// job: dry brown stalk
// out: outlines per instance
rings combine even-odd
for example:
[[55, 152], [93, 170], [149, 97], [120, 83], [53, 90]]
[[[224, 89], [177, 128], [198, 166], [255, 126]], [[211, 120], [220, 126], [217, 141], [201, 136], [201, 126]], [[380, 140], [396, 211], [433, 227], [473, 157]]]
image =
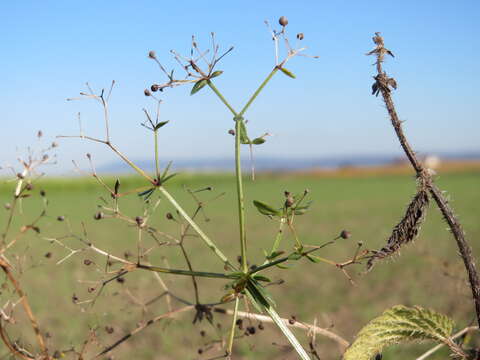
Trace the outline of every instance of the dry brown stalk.
[[426, 210], [429, 203], [428, 191], [422, 187], [418, 192], [409, 205], [404, 216], [398, 224], [394, 228], [390, 237], [387, 242], [386, 246], [379, 250], [374, 252], [374, 253], [367, 263], [367, 270], [370, 270], [373, 266], [375, 261], [381, 259], [391, 256], [398, 252], [401, 246], [411, 242], [415, 239], [418, 234], [421, 225], [425, 217]]
[[391, 94], [391, 88], [396, 89], [397, 83], [393, 78], [389, 78], [382, 68], [382, 64], [385, 56], [387, 54], [393, 57], [393, 53], [385, 47], [383, 37], [377, 32], [373, 38], [376, 47], [366, 55], [373, 55], [377, 57], [376, 66], [377, 74], [375, 77], [375, 82], [372, 87], [373, 93], [377, 95], [380, 93], [386, 106], [393, 127], [400, 143], [420, 182], [425, 185], [441, 212], [444, 218], [448, 224], [455, 239], [467, 272], [477, 315], [477, 321], [480, 325], [480, 283], [471, 248], [466, 239], [464, 232], [451, 207], [439, 188], [435, 185], [429, 172], [418, 159], [415, 153], [412, 149], [404, 133], [401, 122], [396, 111]]
[[[4, 260], [3, 255], [0, 259], [0, 266], [7, 277], [14, 287], [17, 294], [21, 300], [22, 305], [26, 314], [30, 321], [32, 328], [34, 332], [41, 351], [45, 359], [49, 359], [48, 350], [45, 344], [45, 341], [41, 332], [37, 321], [34, 315], [29, 303], [28, 298], [21, 288], [19, 283], [14, 276], [10, 270], [10, 264]], [[6, 337], [4, 335], [2, 330], [2, 339], [5, 343], [8, 348], [10, 349], [12, 345], [8, 342], [9, 341], [5, 342]], [[18, 353], [18, 351], [14, 351], [14, 353]]]

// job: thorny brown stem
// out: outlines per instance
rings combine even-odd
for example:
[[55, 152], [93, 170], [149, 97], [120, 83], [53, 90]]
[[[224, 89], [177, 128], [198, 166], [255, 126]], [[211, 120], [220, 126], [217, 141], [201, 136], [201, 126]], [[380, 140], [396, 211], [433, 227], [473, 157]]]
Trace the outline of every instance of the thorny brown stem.
[[476, 311], [478, 324], [480, 325], [480, 283], [474, 260], [470, 246], [465, 238], [465, 234], [451, 207], [439, 188], [434, 184], [431, 176], [418, 159], [415, 153], [412, 149], [405, 135], [402, 127], [402, 123], [399, 118], [392, 99], [390, 86], [396, 90], [397, 84], [393, 78], [389, 78], [382, 68], [382, 64], [385, 56], [387, 54], [393, 57], [393, 53], [384, 47], [384, 41], [382, 36], [377, 32], [373, 38], [376, 48], [366, 54], [376, 56], [377, 60], [375, 64], [377, 72], [375, 77], [375, 82], [372, 88], [374, 94], [381, 93], [383, 99], [389, 114], [392, 125], [403, 149], [416, 173], [418, 179], [424, 183], [437, 205], [450, 228], [456, 241], [461, 256], [468, 275], [469, 280]]

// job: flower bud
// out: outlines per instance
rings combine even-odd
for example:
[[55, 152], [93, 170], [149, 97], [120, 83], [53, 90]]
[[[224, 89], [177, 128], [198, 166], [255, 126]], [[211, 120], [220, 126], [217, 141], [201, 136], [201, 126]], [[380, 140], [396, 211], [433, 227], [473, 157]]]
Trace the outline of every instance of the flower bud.
[[340, 237], [343, 239], [347, 239], [351, 237], [351, 232], [350, 232], [346, 230], [342, 230], [340, 234]]

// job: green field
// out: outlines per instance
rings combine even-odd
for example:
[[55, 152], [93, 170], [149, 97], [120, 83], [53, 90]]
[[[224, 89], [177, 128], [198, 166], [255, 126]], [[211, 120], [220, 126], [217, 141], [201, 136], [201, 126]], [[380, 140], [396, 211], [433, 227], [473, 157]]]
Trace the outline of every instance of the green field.
[[[88, 252], [82, 252], [56, 265], [69, 252], [45, 238], [60, 237], [71, 232], [83, 237], [81, 222], [85, 222], [88, 241], [120, 257], [126, 252], [137, 254], [137, 228], [116, 219], [93, 220], [102, 196], [111, 203], [110, 196], [92, 179], [76, 178], [72, 179], [45, 179], [36, 184], [32, 192], [36, 195], [24, 202], [23, 214], [16, 217], [12, 231], [13, 236], [21, 224], [28, 224], [41, 208], [40, 189], [45, 189], [49, 203], [47, 216], [40, 224], [41, 233], [23, 238], [11, 251], [18, 256], [10, 259], [21, 266], [20, 280], [31, 300], [42, 329], [49, 332], [52, 349], [66, 350], [85, 341], [89, 327], [98, 329], [98, 347], [92, 345], [90, 354], [115, 341], [143, 321], [167, 311], [165, 299], [161, 299], [148, 306], [141, 306], [163, 292], [154, 276], [148, 272], [137, 271], [126, 276], [124, 284], [113, 282], [106, 287], [93, 306], [72, 304], [73, 293], [82, 301], [93, 297], [86, 290], [99, 280], [105, 279], [105, 259]], [[473, 307], [461, 260], [455, 245], [438, 211], [432, 202], [420, 235], [414, 244], [403, 248], [400, 256], [378, 264], [370, 273], [364, 275], [364, 264], [348, 268], [357, 285], [353, 287], [341, 271], [327, 264], [314, 264], [303, 259], [288, 270], [273, 269], [264, 274], [273, 280], [284, 279], [284, 285], [269, 288], [276, 301], [279, 313], [286, 318], [294, 314], [299, 321], [313, 323], [315, 317], [320, 327], [328, 327], [349, 340], [370, 319], [392, 305], [400, 304], [430, 307], [455, 319], [458, 330], [474, 322]], [[263, 249], [270, 249], [278, 223], [258, 213], [251, 202], [255, 199], [282, 206], [285, 189], [297, 194], [308, 187], [313, 203], [310, 212], [296, 218], [297, 229], [304, 243], [317, 245], [336, 237], [343, 228], [352, 232], [352, 238], [338, 241], [318, 255], [340, 262], [350, 258], [360, 240], [369, 249], [381, 248], [415, 192], [414, 176], [399, 176], [325, 177], [289, 174], [285, 175], [262, 175], [254, 182], [246, 178], [248, 247], [250, 265], [263, 262]], [[187, 312], [171, 320], [160, 321], [132, 338], [113, 352], [115, 359], [208, 359], [221, 352], [212, 349], [199, 356], [196, 351], [205, 344], [219, 340], [218, 333], [227, 333], [228, 317], [216, 314], [213, 322], [223, 326], [220, 331], [206, 321], [192, 326], [193, 312]], [[194, 175], [182, 174], [166, 185], [190, 213], [195, 209], [195, 203], [184, 188], [196, 189], [211, 185], [214, 190], [197, 193], [206, 204], [205, 215], [198, 215], [199, 224], [232, 260], [239, 254], [234, 181], [232, 175]], [[458, 214], [477, 257], [480, 253], [478, 242], [480, 235], [480, 172], [472, 171], [441, 175], [437, 180], [438, 185], [449, 193], [451, 204]], [[265, 329], [238, 341], [236, 359], [295, 359], [285, 340], [273, 326], [265, 324]], [[193, 268], [197, 270], [223, 272], [223, 265], [213, 257], [198, 237], [187, 237], [185, 245], [191, 256]], [[164, 245], [151, 251], [147, 258], [152, 264], [169, 267], [187, 269], [179, 247]], [[148, 223], [160, 231], [178, 236], [179, 224], [164, 217], [167, 212], [175, 213], [166, 200], [161, 200], [159, 207]], [[225, 293], [222, 280], [201, 279], [199, 283], [201, 301], [205, 303], [217, 302]], [[169, 288], [176, 294], [194, 301], [190, 277], [162, 275]], [[413, 359], [433, 345], [423, 344], [392, 348], [384, 353], [384, 359]], [[130, 217], [143, 215], [145, 204], [133, 193], [120, 201], [121, 210]], [[318, 336], [317, 349], [322, 359], [339, 359], [336, 343]], [[138, 178], [122, 178], [121, 192], [143, 185]], [[31, 338], [22, 326], [10, 326], [8, 331], [29, 343]], [[10, 201], [11, 186], [7, 183], [0, 186], [0, 201]], [[72, 249], [83, 245], [70, 236], [63, 241]], [[287, 233], [281, 247], [288, 250], [293, 244], [293, 237]], [[146, 237], [142, 246], [148, 249], [156, 243]], [[9, 291], [0, 294], [1, 304], [5, 304]], [[434, 359], [445, 359], [449, 356], [440, 352]], [[66, 216], [67, 221], [57, 222], [58, 215]], [[114, 328], [111, 335], [105, 331], [105, 325]], [[6, 216], [1, 216], [0, 226], [5, 227]], [[296, 331], [302, 341], [306, 339], [304, 332]], [[222, 193], [226, 193], [211, 203], [207, 201]], [[84, 259], [94, 261], [91, 266], [84, 265]], [[106, 183], [113, 185], [115, 179], [109, 178]], [[0, 349], [0, 358], [6, 351]], [[174, 301], [173, 307], [182, 306]]]

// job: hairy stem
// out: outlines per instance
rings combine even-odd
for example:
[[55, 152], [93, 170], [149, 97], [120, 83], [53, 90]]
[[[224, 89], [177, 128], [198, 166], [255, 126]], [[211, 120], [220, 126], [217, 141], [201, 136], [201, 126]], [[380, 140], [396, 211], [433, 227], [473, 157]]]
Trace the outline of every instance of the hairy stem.
[[424, 182], [448, 224], [455, 239], [467, 272], [469, 280], [476, 311], [478, 324], [480, 325], [480, 282], [473, 257], [471, 248], [464, 236], [464, 232], [453, 211], [439, 188], [433, 182], [431, 177], [418, 159], [415, 153], [412, 149], [403, 131], [402, 124], [396, 111], [388, 84], [388, 78], [382, 68], [384, 55], [390, 51], [385, 49], [383, 43], [383, 38], [377, 34], [375, 38], [376, 40], [377, 48], [369, 54], [375, 54], [377, 58], [376, 64], [377, 74], [376, 81], [390, 117], [391, 122], [400, 143], [406, 155], [420, 180]]

